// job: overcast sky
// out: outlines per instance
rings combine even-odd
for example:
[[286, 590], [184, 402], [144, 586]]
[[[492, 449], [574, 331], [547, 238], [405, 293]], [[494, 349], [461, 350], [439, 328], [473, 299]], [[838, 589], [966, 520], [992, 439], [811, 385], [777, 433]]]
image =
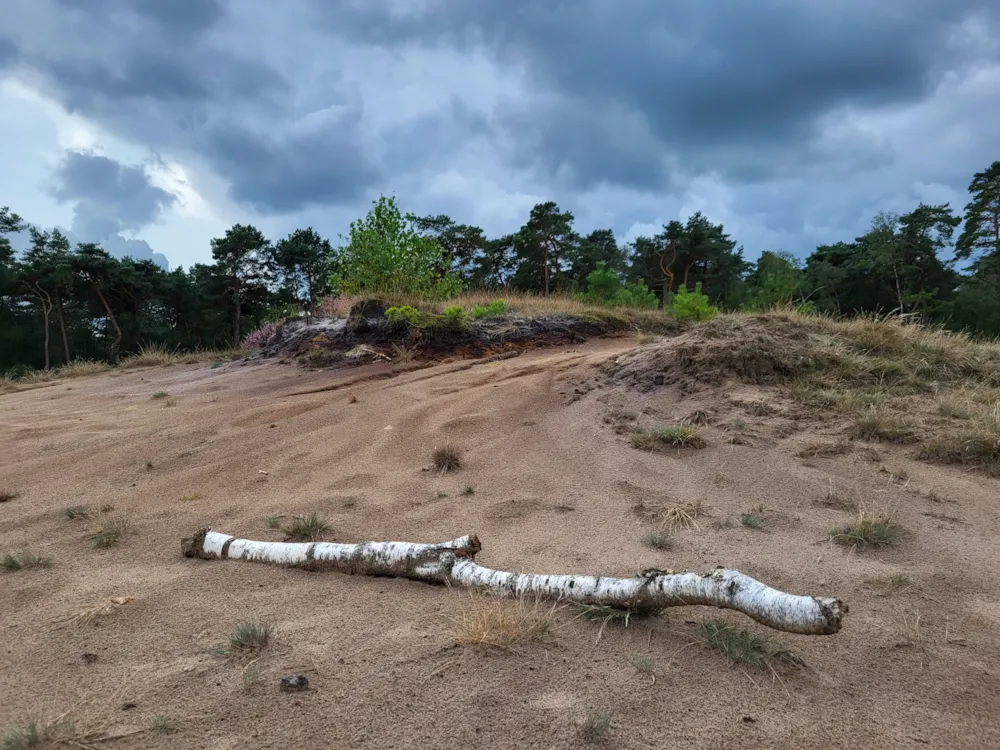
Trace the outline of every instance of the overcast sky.
[[334, 239], [382, 193], [395, 194], [405, 211], [448, 214], [496, 235], [518, 229], [535, 203], [551, 199], [575, 213], [579, 232], [609, 226], [625, 240], [700, 210], [725, 226], [753, 260], [764, 249], [786, 249], [805, 256], [819, 243], [851, 238], [862, 232], [878, 209], [909, 211], [922, 201], [964, 206], [970, 177], [1000, 156], [1000, 5], [984, 0], [754, 0], [282, 0], [4, 0], [0, 39], [0, 201], [37, 225], [65, 227], [84, 240], [105, 239], [105, 246], [141, 238], [175, 266], [210, 260], [209, 240], [236, 222], [253, 222], [274, 238], [307, 224]]

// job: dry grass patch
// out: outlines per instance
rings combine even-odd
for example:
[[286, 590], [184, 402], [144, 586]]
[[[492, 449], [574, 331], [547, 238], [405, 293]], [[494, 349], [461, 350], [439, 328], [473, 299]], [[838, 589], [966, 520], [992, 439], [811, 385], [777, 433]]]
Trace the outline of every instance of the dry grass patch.
[[434, 451], [432, 458], [434, 467], [441, 475], [451, 471], [457, 471], [462, 466], [461, 457], [461, 453], [458, 448], [450, 444], [437, 447]]
[[815, 442], [809, 443], [801, 448], [795, 455], [800, 458], [818, 458], [831, 457], [843, 455], [850, 453], [853, 449], [853, 445], [849, 442], [845, 441], [838, 441], [834, 442]]
[[449, 624], [449, 631], [457, 644], [510, 651], [523, 644], [544, 640], [553, 631], [557, 604], [545, 605], [538, 599], [528, 602], [526, 598], [504, 599], [478, 594], [472, 594], [467, 598], [463, 597], [463, 602]]
[[913, 586], [913, 582], [910, 576], [904, 573], [895, 573], [872, 578], [869, 578], [864, 581], [865, 587], [870, 589], [879, 596], [888, 596], [905, 591]]
[[130, 529], [130, 524], [126, 517], [106, 520], [99, 531], [90, 537], [92, 543], [94, 548], [101, 549], [109, 548], [115, 546], [126, 536]]
[[915, 428], [909, 420], [898, 408], [882, 407], [871, 405], [854, 416], [848, 430], [848, 435], [853, 438], [873, 442], [882, 442], [902, 444], [914, 443], [918, 441]]
[[830, 537], [833, 542], [840, 545], [859, 549], [891, 547], [897, 545], [903, 531], [892, 516], [874, 504], [867, 508], [860, 508], [855, 519], [850, 522], [834, 528], [830, 533]]
[[108, 363], [100, 361], [91, 361], [82, 360], [72, 362], [60, 368], [57, 375], [62, 378], [70, 378], [90, 376], [108, 371], [112, 369]]
[[633, 506], [632, 510], [641, 518], [658, 524], [661, 530], [671, 533], [681, 529], [688, 528], [701, 529], [696, 518], [707, 514], [700, 499], [697, 503], [684, 503], [673, 505], [665, 505], [659, 504], [647, 505], [641, 502]]
[[640, 450], [655, 451], [663, 451], [673, 448], [677, 449], [687, 447], [698, 449], [705, 448], [706, 444], [697, 427], [692, 425], [673, 425], [642, 428], [635, 428], [631, 433], [630, 442], [633, 447]]
[[995, 477], [1000, 476], [1000, 402], [990, 410], [978, 412], [970, 416], [967, 426], [953, 435], [940, 435], [925, 442], [918, 451], [918, 458], [925, 461], [942, 464], [962, 465]]

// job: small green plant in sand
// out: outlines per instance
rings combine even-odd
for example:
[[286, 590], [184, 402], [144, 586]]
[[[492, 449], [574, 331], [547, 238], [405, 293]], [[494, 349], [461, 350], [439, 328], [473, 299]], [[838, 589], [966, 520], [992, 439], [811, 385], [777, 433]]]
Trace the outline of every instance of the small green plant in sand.
[[579, 739], [587, 743], [594, 743], [603, 742], [612, 726], [614, 715], [612, 710], [604, 708], [589, 710], [582, 720], [574, 721], [576, 734]]
[[830, 534], [831, 540], [838, 545], [860, 549], [891, 547], [897, 545], [902, 533], [902, 529], [895, 521], [893, 517], [873, 505], [869, 508], [861, 508], [854, 520], [833, 529]]
[[642, 539], [642, 543], [646, 546], [654, 549], [665, 550], [672, 548], [674, 544], [673, 538], [667, 533], [663, 531], [654, 531], [646, 534]]
[[707, 445], [695, 425], [672, 425], [654, 427], [636, 428], [632, 431], [630, 439], [632, 447], [642, 450], [651, 451], [661, 451], [673, 448], [689, 447], [699, 449], [703, 448]]
[[178, 732], [176, 722], [168, 716], [158, 715], [152, 719], [151, 729], [154, 733], [161, 734], [172, 734]]
[[62, 515], [66, 518], [71, 520], [80, 519], [84, 519], [89, 517], [89, 513], [86, 507], [78, 505], [79, 506], [72, 506], [62, 509]]
[[763, 516], [758, 512], [752, 511], [739, 514], [739, 521], [741, 525], [747, 528], [759, 530], [764, 528], [764, 521]]
[[151, 399], [156, 400], [161, 400], [166, 398], [170, 395], [164, 391], [155, 392], [151, 395]]
[[286, 534], [291, 540], [302, 541], [319, 541], [331, 528], [325, 517], [319, 516], [316, 512], [311, 514], [295, 516], [284, 530]]
[[730, 663], [760, 668], [768, 664], [771, 653], [770, 642], [764, 637], [745, 629], [738, 629], [722, 620], [711, 619], [701, 623], [699, 627], [700, 640], [704, 645], [725, 655]]
[[269, 647], [274, 633], [274, 625], [270, 623], [257, 621], [251, 621], [239, 625], [229, 636], [227, 645], [218, 649], [214, 653], [223, 656], [256, 656]]

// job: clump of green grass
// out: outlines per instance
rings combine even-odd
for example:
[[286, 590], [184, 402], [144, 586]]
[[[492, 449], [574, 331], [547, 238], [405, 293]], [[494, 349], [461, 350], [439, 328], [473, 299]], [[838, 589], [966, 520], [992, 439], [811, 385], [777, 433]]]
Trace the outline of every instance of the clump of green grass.
[[94, 548], [102, 549], [114, 546], [119, 543], [129, 530], [129, 523], [127, 518], [110, 519], [106, 520], [99, 531], [90, 538]]
[[285, 530], [286, 535], [291, 539], [301, 541], [319, 541], [324, 534], [330, 530], [330, 526], [326, 518], [319, 516], [316, 512], [311, 514], [295, 516]]
[[89, 512], [85, 506], [71, 506], [63, 509], [62, 514], [65, 518], [70, 519], [89, 518]]
[[616, 432], [620, 434], [632, 429], [629, 423], [634, 423], [638, 418], [638, 413], [619, 407], [613, 407], [608, 410], [603, 419], [605, 423], [613, 426]]
[[700, 640], [706, 646], [723, 654], [731, 664], [739, 664], [759, 668], [769, 665], [771, 653], [770, 642], [764, 637], [745, 629], [739, 629], [719, 619], [711, 619], [701, 623], [699, 627]]
[[12, 501], [20, 497], [20, 493], [16, 491], [8, 490], [0, 490], [0, 503], [4, 503]]
[[603, 741], [611, 728], [615, 712], [609, 709], [601, 708], [589, 711], [581, 722], [576, 723], [575, 731], [579, 739], [588, 743], [595, 743]]
[[494, 317], [501, 317], [507, 314], [507, 304], [502, 300], [495, 300], [486, 304], [475, 304], [469, 317], [475, 320]]
[[262, 652], [269, 646], [274, 633], [274, 626], [270, 623], [254, 621], [241, 624], [230, 634], [227, 646], [216, 652], [221, 655], [232, 656], [236, 655], [245, 656], [254, 656]]
[[29, 568], [42, 567], [49, 567], [52, 559], [26, 549], [18, 553], [7, 553], [0, 556], [0, 569], [9, 572], [13, 572]]
[[655, 662], [650, 656], [638, 654], [635, 654], [630, 657], [630, 662], [635, 669], [641, 673], [650, 675], [652, 679], [652, 684], [655, 684], [656, 679], [655, 666]]
[[158, 391], [151, 394], [151, 399], [156, 400], [166, 399], [169, 395], [166, 391]]
[[37, 719], [30, 719], [24, 727], [20, 727], [9, 730], [4, 736], [3, 741], [3, 750], [24, 750], [40, 746], [45, 738], [44, 727], [40, 725]]
[[282, 523], [285, 516], [283, 515], [273, 515], [266, 517], [266, 522], [267, 528], [273, 530], [277, 530], [281, 528]]
[[763, 517], [760, 513], [752, 511], [739, 514], [739, 521], [741, 525], [747, 528], [761, 530], [765, 525]]
[[835, 528], [830, 532], [830, 537], [833, 542], [839, 545], [861, 549], [872, 547], [878, 548], [895, 546], [898, 542], [902, 531], [891, 516], [874, 506], [860, 509], [856, 518], [850, 522]]
[[466, 486], [462, 491], [462, 495], [470, 496], [475, 494], [475, 489], [471, 486]]
[[654, 549], [663, 550], [669, 549], [673, 546], [674, 542], [673, 538], [667, 533], [663, 531], [654, 531], [646, 534], [642, 539], [642, 543], [646, 546]]
[[432, 457], [434, 466], [440, 474], [458, 470], [461, 466], [461, 454], [458, 448], [450, 444], [446, 444], [435, 449]]
[[158, 715], [153, 717], [151, 728], [152, 731], [159, 734], [172, 734], [177, 732], [177, 726], [173, 719], [167, 716]]
[[222, 365], [223, 364], [221, 360], [216, 360], [211, 363], [210, 368], [211, 369], [216, 369]]
[[689, 447], [699, 449], [704, 448], [706, 444], [697, 427], [692, 425], [672, 425], [646, 428], [637, 428], [632, 432], [630, 440], [632, 447], [642, 450], [655, 451], [661, 451], [671, 448]]

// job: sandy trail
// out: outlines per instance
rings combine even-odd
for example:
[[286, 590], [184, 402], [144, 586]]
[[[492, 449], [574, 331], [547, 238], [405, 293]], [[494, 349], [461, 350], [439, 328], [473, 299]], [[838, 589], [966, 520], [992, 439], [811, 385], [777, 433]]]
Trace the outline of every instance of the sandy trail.
[[[0, 573], [0, 731], [35, 715], [51, 718], [70, 710], [119, 734], [146, 728], [157, 714], [177, 721], [176, 735], [132, 734], [107, 746], [205, 748], [439, 747], [542, 748], [579, 746], [572, 721], [601, 706], [615, 711], [608, 747], [1000, 747], [1000, 543], [996, 480], [913, 462], [902, 449], [885, 450], [884, 465], [911, 478], [896, 483], [854, 454], [806, 462], [794, 456], [807, 431], [731, 446], [717, 428], [706, 428], [707, 449], [674, 456], [639, 452], [601, 421], [610, 402], [674, 418], [702, 405], [667, 394], [637, 397], [602, 388], [581, 395], [603, 361], [635, 344], [623, 338], [534, 351], [497, 362], [452, 362], [375, 380], [388, 364], [337, 372], [307, 372], [286, 364], [179, 366], [64, 381], [0, 398], [0, 488], [18, 489], [21, 497], [0, 506], [0, 552], [32, 548], [54, 558], [52, 568]], [[434, 542], [476, 532], [485, 544], [480, 562], [505, 569], [626, 575], [648, 567], [702, 570], [725, 564], [788, 591], [840, 596], [852, 607], [841, 634], [833, 637], [770, 636], [806, 662], [807, 669], [774, 678], [728, 666], [723, 657], [696, 644], [696, 622], [714, 616], [763, 633], [747, 617], [700, 608], [675, 609], [659, 620], [605, 628], [562, 611], [551, 639], [508, 654], [457, 647], [448, 633], [448, 618], [470, 602], [468, 595], [416, 583], [181, 558], [180, 539], [202, 526], [252, 538], [278, 539], [265, 517], [315, 512], [328, 516], [334, 541], [389, 539]], [[909, 537], [891, 551], [855, 553], [830, 545], [825, 534], [845, 514], [818, 504], [831, 486], [896, 507]], [[639, 542], [650, 526], [630, 510], [636, 501], [702, 501], [709, 513], [699, 528], [680, 531], [670, 552], [650, 551]], [[260, 676], [246, 686], [242, 664], [210, 653], [240, 623], [256, 617], [276, 622], [275, 644], [254, 667]], [[95, 551], [87, 540], [100, 523], [95, 519], [67, 520], [63, 507], [107, 505], [128, 517], [135, 532], [116, 548]], [[133, 600], [90, 625], [59, 628], [57, 619], [118, 594]], [[442, 476], [428, 470], [432, 448], [449, 441], [465, 450], [461, 472]], [[712, 523], [763, 504], [766, 529], [713, 528]], [[894, 573], [908, 574], [913, 585], [882, 597], [864, 579]], [[280, 676], [305, 673], [314, 689], [300, 694], [279, 693]], [[636, 653], [652, 657], [658, 676], [654, 685], [629, 662]], [[355, 381], [342, 389], [299, 395], [343, 379]]]

